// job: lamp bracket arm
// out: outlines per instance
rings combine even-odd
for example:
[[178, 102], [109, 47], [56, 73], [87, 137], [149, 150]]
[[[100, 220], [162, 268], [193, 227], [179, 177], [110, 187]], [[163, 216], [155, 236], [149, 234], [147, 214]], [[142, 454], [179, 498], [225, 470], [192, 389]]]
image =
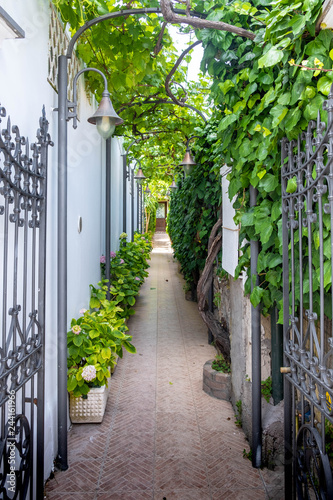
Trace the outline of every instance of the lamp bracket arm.
[[189, 143], [192, 139], [196, 138], [200, 138], [200, 136], [192, 136], [187, 140], [186, 147], [187, 151], [189, 148]]
[[66, 121], [70, 121], [70, 119], [73, 119], [73, 128], [76, 129], [77, 127], [77, 102], [72, 102], [68, 100], [67, 99], [66, 116]]
[[81, 74], [85, 72], [92, 71], [96, 72], [102, 76], [104, 81], [104, 90], [103, 94], [108, 93], [107, 82], [106, 76], [99, 70], [95, 68], [90, 67], [80, 70], [75, 76], [73, 82], [73, 102], [67, 101], [66, 116], [66, 120], [68, 121], [73, 118], [73, 128], [76, 129], [77, 127], [77, 82], [78, 78]]

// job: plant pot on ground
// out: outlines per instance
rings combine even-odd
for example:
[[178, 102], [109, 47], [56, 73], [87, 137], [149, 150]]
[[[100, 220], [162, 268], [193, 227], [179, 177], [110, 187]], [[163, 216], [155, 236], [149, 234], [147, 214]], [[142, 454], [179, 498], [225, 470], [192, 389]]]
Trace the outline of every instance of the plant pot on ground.
[[231, 396], [231, 378], [230, 374], [231, 370], [230, 366], [224, 359], [222, 355], [217, 355], [214, 360], [210, 360], [206, 362], [203, 368], [203, 390], [208, 394], [218, 399], [225, 400], [229, 401]]
[[[110, 371], [114, 367], [118, 354], [121, 358], [123, 347], [130, 352], [135, 352], [135, 348], [131, 343], [131, 336], [125, 333], [128, 330], [123, 319], [117, 316], [119, 308], [114, 302], [107, 301], [98, 311], [84, 311], [83, 315], [78, 320], [72, 319], [71, 328], [67, 335], [68, 359], [68, 379], [67, 388], [70, 394], [70, 401], [72, 421], [87, 422], [100, 422], [100, 412], [104, 413], [108, 391], [108, 385], [111, 375]], [[89, 421], [88, 416], [93, 418]]]

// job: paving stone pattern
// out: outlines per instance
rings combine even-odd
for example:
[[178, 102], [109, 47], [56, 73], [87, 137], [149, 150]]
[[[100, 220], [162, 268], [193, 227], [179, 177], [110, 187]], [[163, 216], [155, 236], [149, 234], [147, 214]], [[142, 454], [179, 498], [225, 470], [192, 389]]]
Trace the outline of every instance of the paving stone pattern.
[[241, 429], [236, 426], [234, 413], [230, 403], [216, 399], [206, 394], [202, 388], [203, 364], [215, 356], [215, 349], [207, 343], [207, 331], [198, 313], [196, 304], [185, 300], [182, 279], [178, 272], [178, 265], [173, 259], [168, 236], [164, 233], [156, 233], [149, 277], [142, 286], [136, 305], [136, 314], [129, 320], [129, 326], [137, 351], [135, 355], [125, 353], [112, 377], [110, 395], [102, 424], [74, 424], [69, 432], [69, 470], [55, 472], [55, 477], [47, 482], [45, 495], [48, 500], [238, 500], [283, 499], [281, 472], [254, 469], [248, 459], [243, 457], [243, 450], [249, 451], [249, 446]]

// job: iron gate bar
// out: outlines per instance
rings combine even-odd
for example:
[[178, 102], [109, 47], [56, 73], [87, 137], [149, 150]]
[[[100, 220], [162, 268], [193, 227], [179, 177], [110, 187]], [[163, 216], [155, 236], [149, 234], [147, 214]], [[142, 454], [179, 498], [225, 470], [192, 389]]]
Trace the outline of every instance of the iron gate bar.
[[[323, 108], [328, 114], [327, 129], [318, 112], [317, 122], [310, 120], [306, 131], [299, 135], [297, 141], [283, 139], [281, 157], [283, 266], [284, 359], [289, 371], [285, 376], [285, 484], [286, 498], [294, 498], [297, 491], [298, 499], [309, 498], [311, 490], [319, 498], [332, 499], [333, 495], [332, 473], [325, 447], [325, 422], [333, 423], [333, 413], [332, 404], [327, 405], [327, 398], [333, 401], [333, 330], [330, 338], [325, 339], [325, 286], [330, 284], [332, 299], [333, 213], [333, 85], [328, 98], [323, 104]], [[330, 214], [330, 258], [324, 255], [324, 214]], [[315, 325], [318, 319], [313, 295], [319, 286], [319, 336]], [[314, 250], [318, 251], [319, 271], [315, 270]], [[291, 179], [297, 184], [294, 190], [288, 189], [288, 183]], [[327, 269], [330, 264], [330, 282], [327, 279]], [[307, 325], [303, 318], [304, 307], [309, 307], [305, 311]], [[302, 245], [306, 238], [306, 256]], [[315, 235], [317, 239], [316, 247], [313, 246]], [[327, 202], [322, 198], [327, 195]]]
[[[4, 200], [4, 205], [0, 206], [0, 216], [3, 216], [3, 243], [2, 316], [2, 329], [0, 353], [0, 405], [1, 409], [0, 442], [0, 492], [5, 500], [11, 498], [25, 499], [29, 493], [30, 500], [43, 499], [44, 481], [44, 363], [45, 307], [46, 211], [48, 146], [52, 145], [48, 131], [48, 125], [44, 107], [37, 134], [37, 142], [31, 145], [32, 157], [29, 156], [29, 141], [20, 134], [17, 126], [11, 127], [10, 119], [7, 120], [7, 127], [0, 133], [0, 152], [3, 157], [3, 168], [0, 166], [0, 194]], [[11, 453], [17, 456], [15, 466], [10, 466]], [[0, 108], [0, 120], [6, 116], [5, 108]], [[11, 320], [7, 324], [7, 313]]]

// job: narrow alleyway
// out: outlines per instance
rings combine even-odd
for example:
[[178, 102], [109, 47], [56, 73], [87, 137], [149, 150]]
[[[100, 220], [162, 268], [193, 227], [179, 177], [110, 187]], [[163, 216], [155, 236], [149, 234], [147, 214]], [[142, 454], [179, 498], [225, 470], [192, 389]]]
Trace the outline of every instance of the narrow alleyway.
[[235, 500], [283, 499], [281, 476], [271, 471], [253, 469], [249, 460], [243, 457], [243, 450], [249, 451], [249, 446], [241, 429], [236, 426], [232, 404], [209, 397], [202, 389], [202, 375], [204, 363], [215, 356], [215, 349], [207, 343], [207, 331], [199, 316], [196, 304], [185, 300], [182, 280], [172, 256], [168, 236], [159, 232], [155, 237], [149, 277], [143, 285], [136, 306], [136, 314], [130, 319], [129, 326], [137, 352], [136, 356], [125, 353], [113, 376], [107, 409], [102, 424], [88, 424], [74, 425], [69, 433], [69, 471], [55, 473], [55, 477], [46, 484], [46, 498], [50, 500]]

